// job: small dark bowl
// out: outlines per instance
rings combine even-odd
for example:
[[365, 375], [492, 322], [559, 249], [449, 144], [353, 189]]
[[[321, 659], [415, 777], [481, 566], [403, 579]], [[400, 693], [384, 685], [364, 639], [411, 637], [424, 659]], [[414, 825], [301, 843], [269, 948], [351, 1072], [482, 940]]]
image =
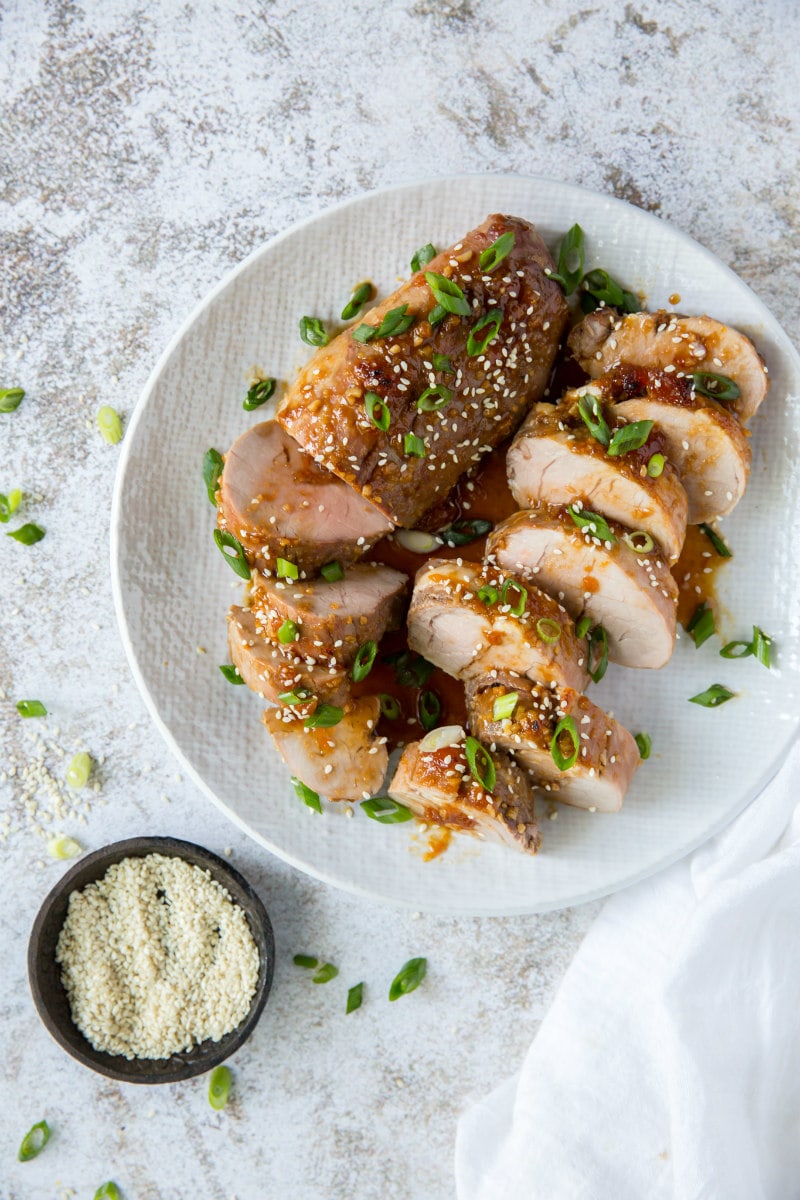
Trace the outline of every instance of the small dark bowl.
[[[45, 899], [33, 925], [28, 950], [29, 983], [36, 1008], [48, 1031], [65, 1050], [87, 1067], [113, 1079], [142, 1084], [171, 1083], [205, 1073], [234, 1053], [255, 1029], [270, 990], [274, 967], [274, 940], [270, 920], [261, 901], [247, 881], [225, 861], [203, 847], [174, 838], [142, 837], [117, 842], [86, 856], [63, 876]], [[68, 999], [55, 958], [56, 944], [65, 920], [70, 894], [101, 878], [112, 865], [130, 857], [144, 857], [152, 853], [179, 857], [210, 872], [244, 911], [260, 956], [258, 981], [248, 1016], [238, 1027], [216, 1042], [208, 1039], [188, 1052], [175, 1054], [167, 1059], [131, 1059], [95, 1050], [72, 1021]]]

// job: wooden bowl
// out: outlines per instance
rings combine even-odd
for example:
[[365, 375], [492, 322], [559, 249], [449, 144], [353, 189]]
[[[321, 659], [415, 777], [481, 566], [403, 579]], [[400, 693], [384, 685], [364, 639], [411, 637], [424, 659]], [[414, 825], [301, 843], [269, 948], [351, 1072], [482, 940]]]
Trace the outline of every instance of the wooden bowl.
[[[64, 875], [47, 896], [35, 920], [28, 947], [28, 971], [30, 987], [36, 1008], [48, 1031], [65, 1050], [85, 1066], [108, 1077], [132, 1083], [151, 1084], [176, 1082], [204, 1073], [230, 1056], [246, 1041], [259, 1019], [271, 986], [274, 967], [274, 940], [271, 924], [263, 904], [249, 883], [225, 861], [201, 846], [173, 838], [141, 837], [117, 842], [84, 857]], [[95, 1049], [73, 1022], [55, 953], [71, 893], [102, 877], [108, 868], [126, 858], [146, 856], [153, 853], [176, 857], [210, 872], [212, 878], [226, 888], [234, 902], [243, 909], [259, 953], [259, 974], [249, 1013], [239, 1026], [216, 1042], [208, 1039], [191, 1050], [163, 1059], [130, 1059]]]

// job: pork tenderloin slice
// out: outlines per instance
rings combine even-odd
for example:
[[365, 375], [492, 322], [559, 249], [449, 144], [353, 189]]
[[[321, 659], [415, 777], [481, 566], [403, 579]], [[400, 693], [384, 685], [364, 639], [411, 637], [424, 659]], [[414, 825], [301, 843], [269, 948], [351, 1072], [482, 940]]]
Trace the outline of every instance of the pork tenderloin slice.
[[281, 580], [259, 573], [254, 576], [250, 605], [258, 626], [270, 640], [277, 640], [284, 623], [291, 620], [297, 627], [297, 636], [288, 646], [301, 658], [330, 667], [346, 667], [351, 665], [360, 647], [367, 641], [378, 642], [386, 631], [398, 628], [402, 620], [408, 579], [400, 572], [377, 563], [361, 563], [349, 567], [341, 580], [330, 582], [321, 577], [313, 582]]
[[665, 443], [656, 426], [643, 447], [618, 457], [610, 457], [575, 413], [575, 400], [589, 389], [583, 388], [567, 395], [559, 405], [535, 404], [509, 449], [507, 457], [508, 481], [513, 495], [520, 507], [566, 507], [580, 500], [585, 508], [633, 529], [643, 529], [654, 538], [671, 564], [678, 559], [685, 538], [688, 500], [677, 472], [667, 461], [660, 476], [653, 478], [647, 473], [647, 462], [653, 454], [665, 451]]
[[651, 551], [640, 553], [634, 548], [645, 540], [615, 523], [610, 524], [616, 540], [609, 544], [578, 528], [564, 510], [525, 510], [514, 515], [497, 526], [487, 541], [487, 562], [533, 583], [559, 601], [574, 620], [586, 615], [593, 625], [602, 625], [607, 632], [609, 659], [626, 667], [658, 669], [670, 659], [675, 644], [678, 589], [663, 557], [653, 544]]
[[[447, 496], [460, 476], [514, 431], [531, 401], [543, 396], [568, 315], [561, 288], [544, 274], [555, 265], [545, 245], [533, 226], [521, 219], [495, 214], [425, 266], [425, 271], [443, 274], [462, 290], [470, 309], [469, 315], [449, 314], [432, 328], [428, 319], [437, 302], [422, 272], [418, 272], [358, 323], [378, 327], [388, 311], [404, 306], [415, 321], [406, 332], [363, 343], [348, 329], [315, 353], [285, 395], [277, 418], [315, 460], [348, 482], [396, 524], [412, 529], [427, 510]], [[504, 234], [514, 234], [514, 245], [497, 269], [485, 274], [479, 267], [479, 255]], [[483, 351], [467, 342], [474, 325], [491, 313], [502, 313], [496, 335]], [[430, 401], [443, 406], [426, 411], [416, 406], [424, 391], [441, 385], [445, 390]], [[378, 409], [375, 425], [364, 402], [368, 392], [378, 396], [385, 409]], [[434, 354], [450, 359], [452, 373], [433, 367]], [[491, 336], [491, 326], [477, 332], [478, 343]]]
[[294, 776], [314, 791], [332, 800], [356, 800], [369, 797], [380, 791], [388, 766], [386, 739], [375, 735], [380, 712], [379, 697], [369, 696], [346, 702], [342, 719], [335, 725], [325, 728], [307, 728], [304, 717], [289, 708], [268, 709], [263, 713], [262, 720], [272, 737], [278, 750]]
[[568, 344], [574, 356], [591, 377], [596, 378], [619, 363], [630, 363], [641, 367], [663, 369], [687, 376], [697, 372], [706, 372], [729, 377], [739, 386], [740, 397], [726, 403], [726, 407], [744, 421], [752, 417], [766, 396], [769, 381], [764, 361], [749, 338], [735, 328], [723, 324], [707, 316], [682, 316], [667, 312], [620, 314], [614, 309], [605, 308], [587, 315], [569, 334]]
[[425, 821], [459, 831], [471, 832], [481, 838], [532, 854], [539, 850], [541, 839], [535, 816], [533, 790], [530, 780], [510, 756], [499, 750], [492, 754], [496, 776], [495, 786], [490, 794], [470, 773], [464, 750], [465, 733], [463, 729], [453, 727], [452, 745], [428, 749], [425, 740], [408, 745], [403, 752], [388, 790], [391, 798], [404, 805]]
[[349, 674], [345, 668], [325, 666], [314, 661], [310, 664], [289, 646], [284, 646], [260, 633], [253, 611], [233, 605], [228, 614], [228, 644], [231, 661], [248, 687], [270, 703], [278, 705], [280, 695], [305, 688], [321, 702], [339, 705], [348, 699], [350, 687]]
[[[569, 688], [548, 688], [520, 679], [508, 678], [502, 682], [480, 681], [466, 685], [470, 728], [485, 745], [500, 747], [513, 754], [554, 799], [570, 805], [598, 812], [615, 812], [619, 810], [641, 760], [635, 739], [625, 728], [582, 695]], [[560, 772], [552, 756], [551, 743], [559, 722], [566, 717], [572, 717], [580, 743], [579, 757], [572, 768]], [[512, 692], [518, 696], [511, 718], [494, 720], [494, 702]], [[559, 744], [566, 759], [571, 757], [574, 748], [568, 732], [561, 732]]]
[[305, 576], [312, 577], [324, 564], [337, 560], [346, 565], [356, 561], [393, 527], [374, 506], [303, 452], [275, 420], [253, 426], [236, 440], [226, 455], [218, 495], [218, 526], [233, 533], [241, 542], [250, 566], [274, 571], [278, 556], [293, 562]]
[[[506, 571], [458, 560], [431, 559], [418, 571], [408, 615], [408, 640], [410, 648], [449, 674], [463, 680], [484, 677], [491, 672], [512, 670], [544, 682], [566, 683], [581, 690], [588, 686], [589, 678], [586, 662], [586, 644], [577, 638], [572, 621], [564, 608], [538, 588]], [[494, 589], [497, 600], [481, 599], [478, 594], [483, 587]], [[510, 610], [521, 607], [520, 616]], [[506, 601], [502, 596], [507, 584]]]

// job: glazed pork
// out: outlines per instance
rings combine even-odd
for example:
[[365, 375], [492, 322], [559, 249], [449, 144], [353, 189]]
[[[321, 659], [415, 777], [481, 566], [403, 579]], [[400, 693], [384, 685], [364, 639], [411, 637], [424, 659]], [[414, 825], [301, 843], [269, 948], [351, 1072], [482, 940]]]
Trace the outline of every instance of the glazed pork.
[[568, 344], [574, 356], [591, 377], [597, 378], [616, 365], [623, 363], [689, 376], [699, 372], [725, 376], [738, 386], [741, 395], [726, 402], [726, 407], [745, 422], [755, 413], [765, 397], [769, 383], [764, 363], [750, 339], [737, 330], [706, 316], [680, 316], [668, 312], [621, 314], [611, 308], [602, 308], [586, 316], [569, 334]]
[[257, 424], [239, 437], [226, 455], [219, 490], [218, 526], [233, 533], [241, 542], [250, 565], [274, 573], [278, 556], [295, 564], [304, 577], [313, 577], [322, 565], [335, 561], [346, 565], [356, 561], [393, 527], [374, 506], [308, 457], [275, 420]]
[[458, 560], [431, 559], [418, 571], [408, 617], [408, 646], [447, 673], [463, 680], [482, 678], [492, 671], [513, 670], [537, 680], [566, 684], [582, 691], [589, 683], [586, 661], [586, 644], [577, 638], [572, 621], [563, 607], [545, 593], [505, 571]]
[[609, 659], [624, 666], [655, 669], [667, 664], [675, 643], [678, 589], [664, 559], [649, 536], [627, 530], [613, 522], [609, 525], [614, 542], [602, 541], [585, 529], [580, 529], [565, 510], [526, 510], [513, 515], [494, 529], [486, 544], [487, 563], [526, 581], [531, 581], [560, 602], [574, 620], [588, 615], [592, 626], [602, 625], [607, 633]]
[[537, 852], [541, 840], [534, 812], [533, 788], [529, 779], [512, 758], [501, 750], [491, 754], [495, 777], [492, 789], [488, 791], [471, 773], [465, 751], [465, 732], [459, 725], [439, 728], [420, 742], [413, 743], [404, 749], [388, 791], [392, 798], [405, 805], [425, 821], [456, 830], [471, 832], [482, 838], [533, 854]]
[[260, 632], [253, 611], [233, 605], [228, 614], [228, 642], [230, 658], [246, 685], [271, 704], [279, 704], [281, 695], [304, 689], [324, 702], [339, 705], [349, 697], [350, 677], [347, 669], [336, 665], [330, 666], [321, 664], [313, 656], [310, 662], [296, 653], [290, 644], [285, 646]]
[[[534, 227], [522, 219], [495, 214], [449, 249], [441, 253], [354, 326], [315, 353], [286, 394], [278, 410], [277, 419], [315, 461], [344, 480], [395, 525], [414, 527], [421, 515], [448, 494], [459, 477], [514, 431], [531, 402], [543, 396], [568, 315], [561, 288], [544, 274], [555, 264]], [[482, 255], [497, 257], [497, 265], [489, 263]]]
[[388, 765], [388, 755], [385, 738], [377, 737], [375, 731], [380, 713], [380, 700], [373, 696], [348, 701], [341, 710], [342, 714], [337, 723], [326, 726], [309, 726], [306, 721], [315, 719], [313, 713], [308, 716], [288, 706], [264, 711], [262, 721], [272, 736], [278, 750], [294, 775], [314, 791], [332, 800], [356, 800], [372, 796], [380, 790]]

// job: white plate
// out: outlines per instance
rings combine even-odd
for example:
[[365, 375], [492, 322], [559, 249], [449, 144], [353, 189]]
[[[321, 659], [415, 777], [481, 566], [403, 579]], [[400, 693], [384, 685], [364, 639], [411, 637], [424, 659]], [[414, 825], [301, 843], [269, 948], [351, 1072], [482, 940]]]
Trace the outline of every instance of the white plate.
[[[266, 848], [321, 879], [354, 892], [418, 909], [465, 914], [529, 913], [581, 902], [626, 886], [677, 859], [725, 825], [771, 779], [795, 735], [798, 722], [798, 596], [800, 585], [798, 410], [800, 360], [769, 311], [735, 275], [707, 251], [660, 220], [623, 202], [567, 185], [530, 178], [469, 176], [383, 190], [337, 207], [280, 235], [247, 259], [199, 306], [168, 347], [144, 390], [126, 437], [116, 484], [112, 520], [112, 570], [119, 623], [135, 677], [160, 730], [186, 770], [229, 817]], [[285, 768], [259, 721], [261, 702], [250, 690], [228, 686], [217, 667], [227, 661], [225, 612], [242, 590], [212, 541], [214, 518], [201, 478], [201, 458], [210, 445], [224, 451], [239, 433], [266, 414], [243, 412], [241, 401], [254, 364], [286, 381], [310, 353], [298, 337], [298, 318], [305, 313], [335, 321], [353, 283], [369, 276], [384, 295], [407, 273], [411, 252], [429, 240], [441, 247], [451, 243], [496, 210], [532, 219], [551, 246], [577, 220], [587, 233], [588, 266], [601, 265], [635, 289], [644, 288], [652, 308], [679, 294], [681, 311], [713, 315], [750, 333], [767, 362], [773, 387], [752, 426], [754, 459], [749, 491], [723, 528], [736, 556], [720, 573], [718, 593], [728, 611], [725, 638], [748, 636], [755, 622], [775, 637], [777, 668], [768, 672], [752, 658], [737, 663], [719, 658], [717, 638], [698, 649], [684, 636], [669, 666], [657, 673], [612, 667], [593, 697], [631, 729], [651, 732], [654, 756], [638, 772], [622, 813], [610, 817], [561, 808], [555, 821], [543, 820], [544, 849], [535, 859], [460, 836], [438, 860], [423, 862], [424, 837], [409, 825], [380, 826], [358, 811], [347, 820], [342, 806], [327, 806], [321, 817], [296, 800]], [[686, 699], [717, 680], [741, 693], [716, 711], [689, 704]]]

